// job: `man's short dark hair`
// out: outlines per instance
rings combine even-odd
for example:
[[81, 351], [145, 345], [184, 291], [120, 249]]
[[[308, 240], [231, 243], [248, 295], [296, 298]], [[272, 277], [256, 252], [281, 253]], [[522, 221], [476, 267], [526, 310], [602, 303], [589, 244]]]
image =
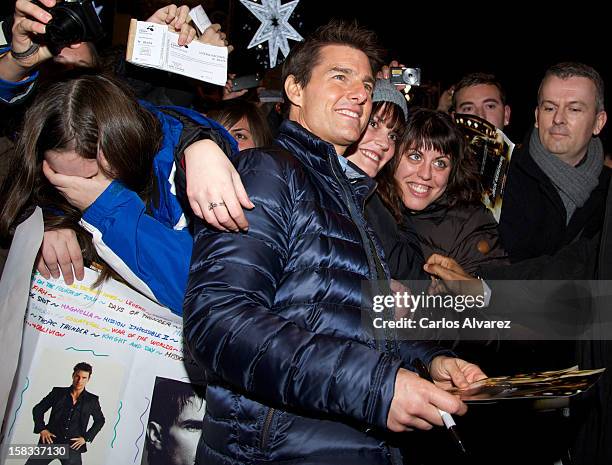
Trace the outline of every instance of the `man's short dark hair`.
[[502, 105], [506, 105], [506, 94], [501, 84], [494, 74], [479, 72], [474, 72], [476, 73], [471, 73], [464, 76], [455, 84], [452, 100], [452, 104], [456, 109], [456, 96], [458, 91], [464, 88], [480, 85], [490, 85], [494, 86], [498, 89], [500, 96]]
[[79, 371], [83, 371], [88, 373], [91, 378], [92, 370], [92, 366], [89, 364], [85, 362], [80, 362], [75, 365], [73, 369], [73, 373], [75, 373]]
[[378, 43], [377, 36], [374, 32], [364, 28], [354, 21], [333, 20], [320, 27], [303, 41], [294, 46], [283, 65], [282, 76], [283, 85], [289, 75], [293, 75], [297, 84], [304, 88], [309, 82], [312, 74], [312, 70], [319, 62], [321, 48], [327, 45], [339, 45], [348, 46], [363, 52], [368, 57], [373, 76], [382, 64], [383, 50]]
[[600, 74], [591, 66], [577, 62], [562, 62], [548, 68], [540, 84], [538, 91], [538, 105], [540, 102], [540, 97], [544, 81], [550, 76], [554, 76], [564, 80], [573, 77], [582, 77], [590, 79], [596, 87], [596, 111], [599, 112], [604, 111], [604, 82]]
[[204, 395], [204, 387], [171, 379], [158, 377], [155, 386], [149, 416], [149, 422], [153, 421], [164, 427], [168, 427], [175, 423], [180, 414], [188, 403], [195, 399], [203, 403]]

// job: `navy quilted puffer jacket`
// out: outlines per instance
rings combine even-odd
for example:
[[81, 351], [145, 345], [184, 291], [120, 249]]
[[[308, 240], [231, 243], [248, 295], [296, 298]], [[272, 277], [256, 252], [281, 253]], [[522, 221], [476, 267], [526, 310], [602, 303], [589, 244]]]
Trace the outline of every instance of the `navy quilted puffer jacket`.
[[292, 122], [284, 122], [275, 147], [240, 153], [236, 165], [255, 208], [247, 214], [250, 230], [245, 234], [216, 232], [197, 224], [189, 281], [184, 304], [184, 336], [195, 359], [205, 369], [208, 382], [205, 417], [197, 464], [268, 464], [272, 463], [345, 464], [391, 464], [384, 433], [397, 370], [417, 356], [426, 361], [443, 352], [426, 343], [399, 343], [391, 334], [382, 345], [361, 321], [362, 280], [384, 279], [387, 273], [380, 250], [363, 217], [363, 203], [375, 185], [350, 182], [344, 174], [334, 148]]

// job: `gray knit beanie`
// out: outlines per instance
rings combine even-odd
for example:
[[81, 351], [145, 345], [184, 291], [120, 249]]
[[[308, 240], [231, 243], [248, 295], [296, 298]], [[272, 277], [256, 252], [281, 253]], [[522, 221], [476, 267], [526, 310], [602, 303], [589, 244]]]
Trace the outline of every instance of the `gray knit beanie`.
[[406, 100], [402, 93], [387, 79], [376, 79], [372, 100], [374, 102], [388, 102], [393, 103], [400, 107], [406, 120], [408, 119], [408, 110]]

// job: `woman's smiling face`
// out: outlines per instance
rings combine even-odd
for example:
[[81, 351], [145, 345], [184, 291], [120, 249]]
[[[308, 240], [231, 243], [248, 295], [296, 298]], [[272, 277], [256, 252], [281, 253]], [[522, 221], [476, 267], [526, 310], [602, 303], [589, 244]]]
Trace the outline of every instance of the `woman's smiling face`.
[[409, 149], [402, 154], [394, 177], [401, 187], [402, 201], [407, 208], [416, 211], [421, 211], [441, 197], [447, 188], [451, 167], [451, 160], [449, 156], [436, 150], [424, 149]]
[[385, 121], [384, 112], [381, 108], [377, 113], [372, 115], [369, 122], [366, 130], [357, 144], [357, 148], [353, 154], [347, 154], [347, 158], [364, 171], [369, 176], [374, 178], [383, 167], [391, 160], [395, 153], [396, 145], [398, 138], [397, 124], [393, 125], [393, 119], [388, 117]]

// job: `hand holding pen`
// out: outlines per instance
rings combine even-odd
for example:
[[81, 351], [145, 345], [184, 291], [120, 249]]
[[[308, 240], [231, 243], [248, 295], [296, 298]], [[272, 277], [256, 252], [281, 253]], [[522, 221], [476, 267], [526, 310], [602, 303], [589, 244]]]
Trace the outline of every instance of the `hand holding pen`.
[[394, 393], [387, 419], [387, 426], [391, 431], [398, 432], [410, 431], [415, 429], [428, 430], [435, 425], [440, 426], [444, 424], [438, 409], [454, 414], [462, 415], [467, 409], [466, 405], [457, 397], [449, 393], [420, 377], [415, 372], [400, 368], [396, 374]]
[[[467, 453], [465, 446], [459, 435], [456, 424], [451, 414], [443, 410], [437, 409], [442, 419], [454, 442], [462, 453]], [[419, 358], [414, 360], [413, 365], [420, 377], [434, 384], [434, 382], [427, 367]]]
[[[435, 425], [443, 426], [444, 422], [439, 410], [455, 415], [463, 415], [467, 410], [466, 405], [458, 398], [412, 372], [401, 368], [396, 375], [394, 395], [387, 418], [387, 427], [392, 431], [397, 432], [410, 431], [414, 429], [429, 430]], [[431, 365], [432, 379], [441, 387], [452, 386], [463, 387], [470, 383], [486, 377], [478, 367], [462, 360], [443, 356], [433, 358]]]

